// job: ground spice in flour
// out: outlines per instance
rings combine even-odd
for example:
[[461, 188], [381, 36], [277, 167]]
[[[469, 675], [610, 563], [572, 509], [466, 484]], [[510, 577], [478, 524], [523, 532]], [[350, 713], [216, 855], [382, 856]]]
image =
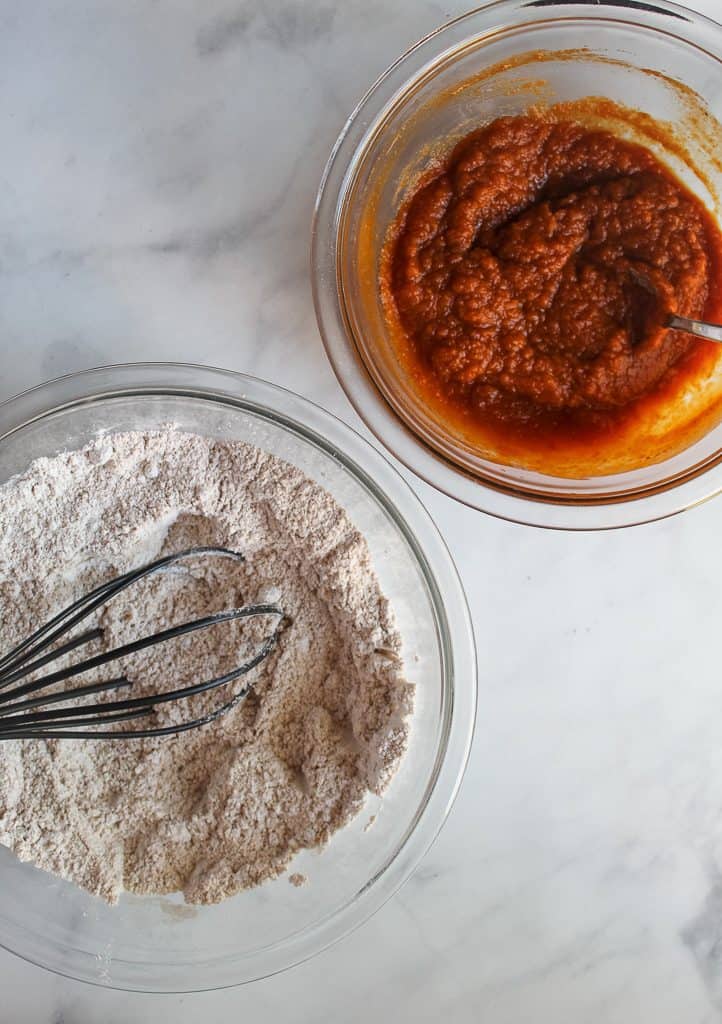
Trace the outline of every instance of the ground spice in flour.
[[[102, 581], [166, 553], [201, 544], [224, 546], [244, 553], [243, 564], [214, 558], [155, 578], [114, 601], [101, 616], [107, 646], [216, 610], [259, 601], [278, 601], [289, 618], [275, 653], [254, 671], [252, 695], [210, 727], [167, 738], [128, 741], [10, 741], [0, 744], [0, 841], [21, 857], [114, 903], [123, 890], [146, 894], [182, 891], [190, 903], [214, 903], [281, 873], [298, 850], [322, 844], [361, 809], [367, 793], [383, 791], [404, 753], [414, 690], [403, 678], [399, 635], [371, 564], [367, 544], [344, 511], [326, 491], [289, 464], [254, 447], [167, 430], [109, 435], [80, 451], [40, 460], [0, 489], [0, 651], [5, 650], [56, 611]], [[269, 623], [255, 619], [154, 649], [122, 665], [138, 694], [220, 674], [238, 663], [268, 631]], [[198, 708], [220, 702], [217, 694], [194, 699]], [[167, 705], [163, 721], [188, 711]]]

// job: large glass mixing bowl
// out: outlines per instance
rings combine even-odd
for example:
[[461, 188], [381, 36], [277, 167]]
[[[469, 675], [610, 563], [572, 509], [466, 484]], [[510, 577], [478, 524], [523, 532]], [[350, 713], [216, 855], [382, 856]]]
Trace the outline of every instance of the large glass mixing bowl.
[[[148, 991], [194, 991], [238, 984], [280, 971], [317, 953], [374, 913], [410, 874], [440, 829], [460, 784], [472, 737], [476, 700], [476, 665], [472, 628], [462, 587], [447, 549], [423, 506], [389, 463], [352, 430], [311, 403], [264, 382], [227, 371], [178, 364], [137, 364], [92, 370], [47, 383], [0, 405], [0, 485], [35, 459], [79, 448], [102, 432], [159, 428], [168, 424], [203, 435], [252, 443], [289, 461], [332, 493], [367, 539], [381, 585], [393, 605], [403, 639], [407, 673], [417, 690], [409, 750], [384, 797], [370, 798], [361, 816], [334, 836], [326, 849], [301, 853], [288, 869], [308, 875], [309, 884], [299, 889], [289, 884], [288, 874], [215, 906], [187, 907], [180, 897], [122, 896], [118, 906], [109, 906], [73, 885], [20, 862], [6, 848], [0, 848], [0, 944], [32, 962], [77, 979], [111, 987]], [[364, 829], [371, 815], [377, 815], [372, 828]]]

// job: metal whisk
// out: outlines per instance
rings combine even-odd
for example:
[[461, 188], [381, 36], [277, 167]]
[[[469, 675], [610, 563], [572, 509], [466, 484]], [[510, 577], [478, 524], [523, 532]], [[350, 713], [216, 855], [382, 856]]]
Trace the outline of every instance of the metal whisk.
[[[229, 700], [208, 714], [178, 724], [134, 729], [116, 729], [116, 723], [153, 716], [157, 705], [182, 700], [227, 684], [245, 675], [267, 658], [275, 648], [284, 619], [284, 611], [275, 603], [249, 605], [230, 609], [166, 629], [25, 682], [21, 680], [81, 647], [103, 639], [103, 628], [95, 627], [62, 642], [72, 629], [127, 588], [180, 562], [212, 556], [244, 561], [240, 553], [217, 547], [197, 547], [166, 556], [103, 584], [62, 611], [0, 659], [0, 739], [67, 738], [123, 739], [168, 735], [198, 728], [215, 720], [235, 707], [251, 691], [248, 683]], [[271, 616], [276, 619], [274, 627], [254, 655], [231, 671], [210, 680], [150, 695], [105, 702], [82, 703], [83, 699], [105, 692], [130, 688], [134, 684], [124, 675], [109, 680], [58, 690], [57, 685], [119, 659], [176, 638], [223, 623], [258, 616]], [[70, 701], [82, 701], [69, 707], [50, 707]]]

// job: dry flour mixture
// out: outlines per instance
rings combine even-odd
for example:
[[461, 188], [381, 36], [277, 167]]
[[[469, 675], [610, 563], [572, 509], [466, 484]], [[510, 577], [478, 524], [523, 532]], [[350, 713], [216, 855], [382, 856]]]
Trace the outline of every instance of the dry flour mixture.
[[[19, 856], [114, 903], [122, 890], [150, 894], [181, 890], [190, 903], [213, 903], [281, 873], [298, 849], [322, 844], [359, 811], [368, 792], [382, 792], [404, 753], [414, 692], [402, 673], [399, 635], [371, 564], [367, 544], [334, 498], [295, 468], [255, 447], [170, 431], [108, 435], [80, 451], [40, 460], [0, 489], [0, 654], [63, 607], [99, 583], [166, 553], [198, 545], [224, 546], [244, 553], [245, 563], [213, 559], [153, 578], [109, 605], [100, 618], [108, 647], [214, 611], [258, 601], [278, 601], [289, 618], [275, 653], [254, 671], [252, 695], [213, 725], [172, 737], [124, 741], [8, 741], [0, 744], [0, 840]], [[163, 645], [122, 664], [136, 695], [215, 676], [239, 663], [268, 627], [255, 619]], [[209, 707], [223, 703], [216, 692], [197, 699]], [[181, 715], [183, 709], [167, 706], [163, 716]]]

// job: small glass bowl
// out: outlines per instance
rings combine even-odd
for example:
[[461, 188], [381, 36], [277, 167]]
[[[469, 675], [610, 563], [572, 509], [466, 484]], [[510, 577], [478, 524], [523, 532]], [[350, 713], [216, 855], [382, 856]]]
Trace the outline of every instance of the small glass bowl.
[[[388, 229], [418, 175], [443, 146], [446, 153], [457, 139], [495, 117], [522, 112], [537, 102], [567, 102], [597, 95], [690, 130], [684, 143], [700, 175], [694, 176], [683, 163], [674, 168], [717, 216], [722, 190], [722, 173], [718, 153], [722, 97], [722, 26], [665, 0], [598, 0], [593, 4], [521, 0], [499, 0], [450, 22], [415, 45], [379, 78], [349, 118], [331, 154], [319, 189], [312, 238], [312, 274], [317, 318], [329, 358], [348, 397], [372, 431], [410, 469], [443, 492], [475, 508], [514, 521], [553, 528], [594, 529], [619, 527], [661, 518], [701, 502], [722, 490], [722, 428], [719, 411], [722, 394], [722, 355], [702, 384], [699, 396], [683, 394], [670, 415], [694, 420], [697, 432], [676, 450], [660, 419], [648, 426], [657, 451], [641, 468], [602, 475], [556, 476], [498, 462], [458, 436], [425, 405], [397, 357], [378, 282], [378, 269]], [[686, 410], [700, 397], [709, 413], [695, 420]], [[543, 60], [523, 63], [528, 53], [543, 53]], [[663, 152], [674, 167], [674, 155]]]
[[[476, 663], [472, 627], [464, 594], [448, 550], [423, 506], [392, 466], [349, 427], [300, 397], [256, 379], [227, 371], [181, 364], [137, 364], [96, 369], [51, 381], [0, 405], [0, 485], [37, 458], [81, 447], [102, 432], [158, 429], [169, 424], [181, 430], [254, 444], [292, 463], [334, 495], [366, 537], [382, 587], [392, 603], [403, 640], [406, 674], [417, 686], [409, 749], [383, 798], [369, 798], [363, 812], [321, 850], [301, 852], [283, 876], [215, 906], [187, 907], [180, 897], [142, 897], [126, 894], [112, 907], [71, 884], [21, 862], [0, 846], [0, 945], [30, 961], [70, 977], [108, 987], [145, 991], [197, 991], [239, 984], [278, 972], [319, 952], [373, 914], [408, 877], [437, 834], [456, 795], [470, 749], [476, 706]], [[293, 888], [287, 875], [298, 870], [310, 879], [306, 887]]]

